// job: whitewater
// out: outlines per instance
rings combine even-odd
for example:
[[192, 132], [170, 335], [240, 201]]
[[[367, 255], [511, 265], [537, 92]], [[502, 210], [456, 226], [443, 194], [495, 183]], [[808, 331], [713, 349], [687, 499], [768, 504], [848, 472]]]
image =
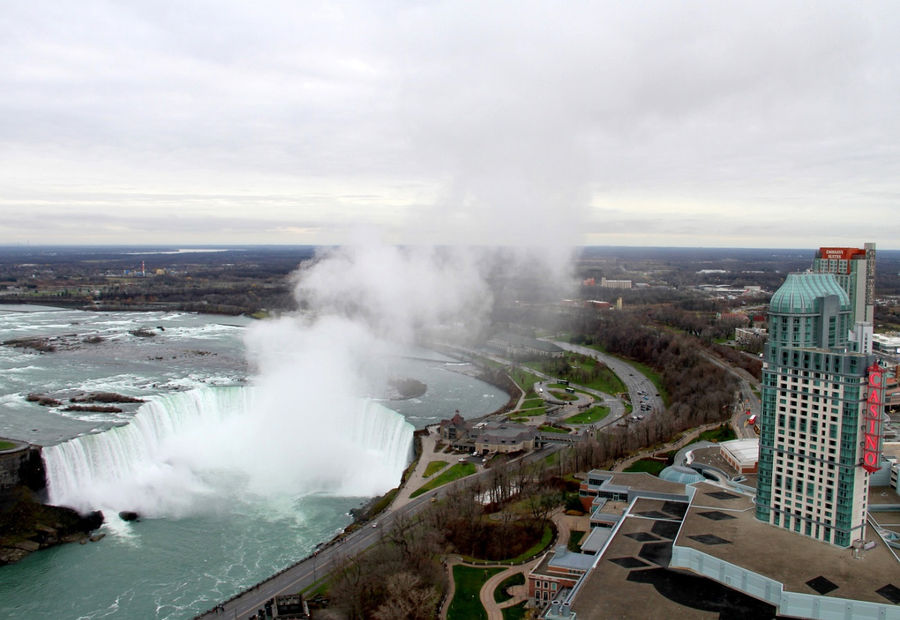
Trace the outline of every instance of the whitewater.
[[[350, 524], [349, 511], [396, 485], [409, 458], [412, 431], [461, 410], [474, 417], [495, 410], [507, 400], [504, 392], [452, 370], [459, 361], [422, 351], [379, 358], [372, 365], [427, 384], [426, 395], [406, 401], [376, 402], [363, 391], [345, 393], [315, 373], [332, 358], [320, 356], [309, 362], [289, 359], [295, 349], [323, 344], [295, 342], [280, 354], [285, 370], [259, 377], [246, 367], [246, 325], [217, 317], [171, 313], [99, 313], [34, 309], [12, 312], [0, 309], [0, 341], [16, 337], [102, 334], [101, 345], [63, 347], [49, 355], [0, 346], [0, 434], [43, 444], [50, 500], [84, 510], [101, 508], [106, 516], [102, 541], [85, 545], [65, 545], [31, 555], [18, 564], [0, 567], [0, 616], [72, 618], [189, 618], [302, 558]], [[64, 412], [40, 407], [24, 398], [36, 389], [57, 394], [109, 390], [146, 400], [136, 410], [119, 413]], [[124, 509], [142, 514], [140, 522], [123, 522], [116, 514]], [[139, 327], [157, 330], [154, 338], [136, 338], [128, 334]]]

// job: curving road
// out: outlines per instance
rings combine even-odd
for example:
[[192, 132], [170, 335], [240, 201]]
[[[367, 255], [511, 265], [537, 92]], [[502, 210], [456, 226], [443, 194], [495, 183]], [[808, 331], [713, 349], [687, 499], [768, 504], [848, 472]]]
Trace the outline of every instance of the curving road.
[[[551, 341], [560, 348], [594, 358], [606, 364], [622, 381], [625, 385], [633, 406], [635, 415], [644, 415], [648, 417], [654, 413], [661, 412], [665, 409], [662, 399], [658, 394], [656, 387], [649, 379], [638, 370], [623, 360], [590, 348], [561, 341]], [[641, 412], [640, 407], [641, 402], [650, 405], [649, 411]]]

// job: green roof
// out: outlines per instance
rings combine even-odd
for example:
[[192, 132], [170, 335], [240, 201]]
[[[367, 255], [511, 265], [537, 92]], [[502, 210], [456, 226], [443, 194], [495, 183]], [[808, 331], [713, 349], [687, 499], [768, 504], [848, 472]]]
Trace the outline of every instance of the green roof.
[[816, 300], [833, 295], [838, 296], [841, 310], [850, 310], [850, 303], [848, 295], [836, 280], [833, 274], [827, 273], [790, 273], [783, 284], [772, 296], [769, 309], [769, 313], [813, 313], [818, 311]]

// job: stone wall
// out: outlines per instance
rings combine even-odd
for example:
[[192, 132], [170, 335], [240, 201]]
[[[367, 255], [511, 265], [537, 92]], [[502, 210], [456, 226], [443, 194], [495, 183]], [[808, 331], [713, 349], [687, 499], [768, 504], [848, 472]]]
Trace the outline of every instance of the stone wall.
[[46, 487], [45, 474], [40, 449], [41, 448], [22, 443], [16, 448], [0, 452], [0, 494], [7, 494], [17, 486], [23, 485], [35, 491], [40, 491]]

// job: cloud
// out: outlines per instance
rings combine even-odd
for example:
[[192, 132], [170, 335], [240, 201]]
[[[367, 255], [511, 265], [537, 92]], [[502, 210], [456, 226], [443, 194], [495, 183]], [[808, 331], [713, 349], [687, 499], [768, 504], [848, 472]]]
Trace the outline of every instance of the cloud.
[[[610, 234], [590, 211], [599, 201], [628, 211], [644, 227], [661, 219], [675, 225], [714, 208], [725, 214], [750, 208], [762, 217], [789, 218], [785, 231], [802, 225], [789, 212], [817, 206], [820, 218], [839, 230], [852, 221], [854, 207], [882, 220], [892, 217], [898, 189], [900, 81], [896, 64], [900, 11], [892, 3], [700, 3], [456, 3], [267, 3], [260, 7], [231, 2], [117, 4], [90, 0], [84, 3], [10, 2], [0, 29], [0, 196], [19, 195], [62, 203], [86, 194], [119, 193], [124, 204], [103, 203], [101, 208], [134, 214], [148, 203], [137, 196], [184, 196], [184, 210], [199, 218], [204, 208], [275, 219], [342, 223], [347, 194], [378, 196], [350, 217], [382, 227], [400, 241], [523, 243], [549, 239], [570, 243]], [[700, 224], [685, 232], [684, 242], [714, 245], [718, 232]], [[267, 203], [215, 202], [215, 195], [278, 195]], [[296, 200], [288, 216], [275, 205], [308, 195], [310, 186], [326, 192], [322, 201]], [[24, 240], [29, 233], [12, 225], [0, 241]]]

